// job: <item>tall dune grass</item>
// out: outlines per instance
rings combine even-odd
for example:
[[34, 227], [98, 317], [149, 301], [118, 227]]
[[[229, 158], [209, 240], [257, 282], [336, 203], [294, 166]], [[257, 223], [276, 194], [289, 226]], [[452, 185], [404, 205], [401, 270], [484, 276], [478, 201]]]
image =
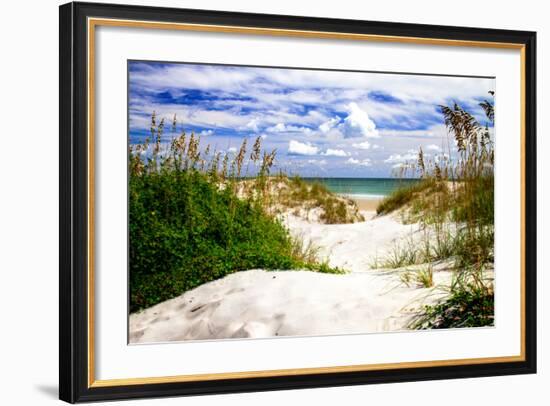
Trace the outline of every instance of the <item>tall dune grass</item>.
[[[216, 151], [209, 146], [201, 148], [201, 139], [192, 133], [188, 135], [183, 131], [176, 135], [176, 116], [172, 124], [172, 141], [166, 146], [162, 141], [166, 131], [164, 122], [152, 114], [150, 134], [143, 144], [130, 146], [129, 163], [129, 241], [130, 312], [134, 312], [176, 296], [195, 287], [237, 271], [258, 268], [270, 270], [283, 269], [304, 269], [321, 272], [338, 273], [343, 271], [317, 259], [315, 248], [293, 239], [283, 224], [265, 210], [271, 196], [266, 192], [268, 179], [276, 156], [276, 151], [262, 151], [259, 137], [249, 151], [246, 138], [235, 156], [221, 151]], [[254, 166], [255, 174], [250, 192], [247, 196], [238, 196], [237, 191], [246, 164]]]
[[[453, 283], [450, 290], [450, 296], [447, 301], [436, 306], [427, 307], [419, 322], [414, 325], [418, 328], [431, 328], [455, 326], [478, 326], [493, 324], [493, 295], [492, 282], [479, 277], [488, 267], [492, 267], [494, 260], [494, 145], [488, 125], [483, 126], [471, 114], [455, 103], [451, 106], [441, 106], [441, 110], [448, 132], [447, 151], [429, 160], [420, 147], [416, 162], [403, 166], [399, 176], [418, 176], [421, 182], [407, 188], [399, 189], [382, 201], [377, 210], [380, 215], [400, 210], [406, 222], [420, 222], [428, 232], [419, 244], [396, 248], [381, 265], [389, 267], [396, 264], [403, 266], [440, 260], [447, 260], [453, 263], [455, 273], [460, 283]], [[492, 101], [486, 100], [480, 104], [486, 114], [487, 122], [494, 123], [494, 105]], [[451, 143], [456, 146], [456, 151], [450, 148]], [[480, 313], [472, 316], [476, 310]]]

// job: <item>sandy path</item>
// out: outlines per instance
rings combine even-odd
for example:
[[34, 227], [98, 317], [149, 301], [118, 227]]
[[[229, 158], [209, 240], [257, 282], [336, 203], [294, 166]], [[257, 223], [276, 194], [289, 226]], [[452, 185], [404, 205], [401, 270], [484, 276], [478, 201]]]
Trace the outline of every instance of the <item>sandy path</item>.
[[[254, 270], [239, 272], [200, 286], [178, 297], [159, 304], [139, 313], [130, 315], [130, 343], [210, 339], [360, 333], [403, 330], [421, 305], [433, 302], [445, 294], [442, 290], [422, 288], [415, 285], [406, 286], [400, 279], [401, 270], [384, 271], [370, 269], [374, 259], [414, 234], [418, 226], [404, 225], [391, 216], [372, 218], [372, 213], [366, 213], [367, 221], [353, 224], [327, 225], [309, 222], [290, 215], [283, 219], [294, 235], [298, 235], [320, 247], [319, 256], [329, 257], [331, 265], [345, 268], [350, 272], [342, 276], [304, 271], [272, 271]], [[451, 272], [445, 270], [445, 263], [435, 267], [434, 278], [436, 285], [447, 285], [451, 278]]]
[[306, 245], [310, 240], [319, 250], [319, 256], [324, 259], [329, 259], [330, 266], [338, 266], [352, 272], [364, 271], [373, 268], [377, 258], [382, 258], [397, 245], [402, 245], [412, 238], [418, 239], [421, 235], [418, 224], [407, 225], [403, 224], [395, 217], [391, 215], [376, 217], [374, 212], [362, 211], [367, 221], [357, 223], [328, 225], [310, 222], [291, 215], [283, 216], [283, 222], [295, 237], [302, 238]]
[[371, 211], [375, 212], [379, 204], [383, 199], [381, 198], [364, 198], [360, 197], [350, 196], [355, 202], [359, 210], [367, 211]]

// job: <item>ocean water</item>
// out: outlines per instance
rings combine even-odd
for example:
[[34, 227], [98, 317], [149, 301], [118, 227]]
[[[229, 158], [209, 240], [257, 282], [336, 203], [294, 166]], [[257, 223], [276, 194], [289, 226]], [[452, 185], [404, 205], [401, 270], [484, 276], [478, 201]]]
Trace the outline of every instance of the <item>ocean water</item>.
[[377, 178], [302, 178], [307, 182], [318, 182], [322, 183], [331, 191], [338, 194], [345, 195], [358, 198], [362, 197], [367, 198], [381, 198], [390, 194], [396, 189], [405, 185], [411, 185], [419, 181], [416, 179]]

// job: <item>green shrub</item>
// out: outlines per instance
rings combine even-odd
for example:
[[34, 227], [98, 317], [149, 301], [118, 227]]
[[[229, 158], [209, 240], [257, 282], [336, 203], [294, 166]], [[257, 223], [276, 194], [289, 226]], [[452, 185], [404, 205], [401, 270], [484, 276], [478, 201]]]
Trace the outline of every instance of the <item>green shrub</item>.
[[[265, 209], [268, 200], [267, 181], [275, 156], [275, 151], [261, 154], [261, 140], [257, 138], [249, 155], [245, 138], [237, 155], [230, 161], [227, 154], [223, 156], [218, 152], [209, 157], [210, 145], [200, 152], [200, 139], [193, 134], [189, 137], [183, 132], [171, 142], [169, 150], [163, 151], [161, 140], [164, 129], [164, 120], [158, 122], [154, 113], [151, 122], [151, 137], [141, 144], [131, 146], [129, 166], [129, 254], [130, 312], [134, 312], [179, 295], [200, 285], [238, 271], [252, 269], [280, 270], [301, 269], [330, 273], [344, 272], [317, 261], [315, 247], [296, 242], [283, 225]], [[252, 162], [260, 167], [253, 180], [251, 191], [244, 197], [238, 195], [238, 185], [247, 154]]]
[[283, 225], [274, 218], [266, 215], [260, 207], [249, 201], [237, 199], [229, 187], [221, 191], [203, 174], [193, 170], [185, 172], [169, 171], [144, 173], [140, 176], [132, 176], [129, 183], [130, 209], [129, 239], [130, 243], [130, 308], [132, 312], [155, 304], [178, 295], [203, 283], [217, 279], [236, 271], [258, 268], [267, 269], [287, 269], [300, 268], [315, 269], [316, 264], [301, 260], [296, 254], [290, 235]]
[[490, 326], [494, 325], [494, 294], [492, 290], [472, 284], [470, 284], [454, 291], [448, 299], [438, 304], [424, 307], [424, 314], [412, 324], [412, 328], [421, 329], [431, 329]]

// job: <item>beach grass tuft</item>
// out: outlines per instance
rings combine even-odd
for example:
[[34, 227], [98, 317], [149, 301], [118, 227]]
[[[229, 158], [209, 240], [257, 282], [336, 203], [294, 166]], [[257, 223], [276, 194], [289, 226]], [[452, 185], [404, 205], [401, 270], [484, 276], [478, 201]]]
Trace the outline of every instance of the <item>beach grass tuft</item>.
[[433, 268], [431, 264], [428, 264], [428, 265], [421, 269], [416, 272], [415, 278], [418, 285], [425, 288], [430, 288], [434, 286], [433, 273]]
[[445, 300], [437, 304], [424, 307], [423, 312], [413, 319], [410, 327], [414, 329], [435, 329], [469, 327], [482, 327], [494, 325], [494, 292], [492, 284], [486, 283], [480, 276], [480, 272], [476, 271], [472, 274], [469, 272], [461, 272], [455, 280], [449, 290], [450, 296]]

